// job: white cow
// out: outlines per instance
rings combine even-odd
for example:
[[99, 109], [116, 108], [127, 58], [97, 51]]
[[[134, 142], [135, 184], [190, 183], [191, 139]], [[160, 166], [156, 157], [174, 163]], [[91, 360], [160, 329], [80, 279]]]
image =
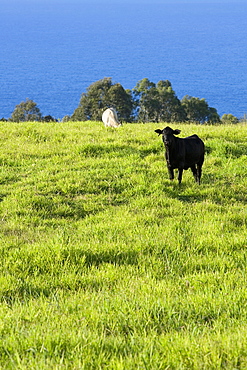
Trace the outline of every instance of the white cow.
[[121, 124], [118, 120], [117, 113], [115, 109], [113, 108], [109, 108], [105, 110], [102, 115], [102, 120], [106, 128], [107, 127], [116, 127], [121, 126]]

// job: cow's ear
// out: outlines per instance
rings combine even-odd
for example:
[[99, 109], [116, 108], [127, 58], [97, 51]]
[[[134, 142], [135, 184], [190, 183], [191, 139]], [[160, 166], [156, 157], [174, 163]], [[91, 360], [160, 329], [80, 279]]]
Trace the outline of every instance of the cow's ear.
[[157, 129], [154, 131], [160, 135], [163, 133], [163, 130]]
[[177, 129], [175, 130], [173, 130], [173, 134], [176, 135], [180, 134], [181, 130]]

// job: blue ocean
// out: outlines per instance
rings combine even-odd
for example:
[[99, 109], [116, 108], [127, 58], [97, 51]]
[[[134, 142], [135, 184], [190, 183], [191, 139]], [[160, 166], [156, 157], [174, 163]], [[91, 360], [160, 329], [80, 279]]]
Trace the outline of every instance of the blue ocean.
[[152, 0], [148, 3], [133, 0], [132, 2], [90, 0], [1, 0], [0, 7], [1, 20], [0, 25], [0, 117], [9, 118], [16, 105], [28, 98], [35, 101], [43, 115], [51, 115], [58, 119], [72, 114], [78, 106], [81, 95], [90, 84], [105, 77], [111, 77], [113, 82], [120, 82], [125, 89], [133, 89], [141, 79], [146, 78], [155, 83], [161, 80], [169, 80], [179, 100], [188, 95], [205, 99], [211, 107], [216, 108], [220, 116], [227, 112], [241, 118], [247, 113], [247, 49], [246, 45], [247, 23], [247, 3], [225, 1], [220, 3], [163, 1], [159, 3]]

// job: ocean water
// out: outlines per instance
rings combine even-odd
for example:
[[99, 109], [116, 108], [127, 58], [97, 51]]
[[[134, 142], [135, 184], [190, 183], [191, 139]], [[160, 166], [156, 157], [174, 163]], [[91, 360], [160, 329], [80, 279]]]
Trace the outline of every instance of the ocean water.
[[27, 98], [35, 100], [43, 115], [50, 115], [59, 118], [72, 114], [78, 105], [82, 94], [90, 84], [104, 77], [111, 77], [114, 82], [119, 82], [127, 89], [133, 89], [139, 80], [146, 78], [155, 83], [161, 80], [169, 80], [179, 99], [186, 95], [205, 98], [210, 106], [216, 108], [219, 114], [231, 113], [240, 118], [247, 114], [247, 50], [246, 45], [247, 23], [247, 3], [226, 2], [222, 3], [167, 3], [157, 4], [150, 0], [150, 4], [130, 3], [110, 3], [106, 1], [60, 0], [1, 0], [0, 5], [1, 20], [0, 25], [0, 117], [9, 118], [16, 105]]

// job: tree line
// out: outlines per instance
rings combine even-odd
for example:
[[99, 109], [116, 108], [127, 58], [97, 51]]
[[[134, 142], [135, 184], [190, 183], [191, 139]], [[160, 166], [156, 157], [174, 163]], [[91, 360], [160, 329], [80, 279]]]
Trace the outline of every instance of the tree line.
[[[93, 83], [87, 88], [86, 92], [82, 94], [79, 104], [71, 116], [68, 115], [63, 118], [63, 121], [85, 121], [89, 120], [100, 121], [104, 110], [110, 107], [116, 108], [119, 120], [123, 122], [189, 122], [199, 124], [238, 123], [238, 119], [231, 114], [224, 114], [221, 119], [215, 108], [209, 106], [206, 100], [185, 95], [180, 101], [173, 89], [170, 81], [166, 80], [162, 80], [155, 84], [147, 78], [142, 79], [132, 90], [124, 89], [120, 83], [113, 83], [112, 78], [104, 78]], [[42, 116], [40, 110], [34, 101], [28, 99], [16, 106], [9, 120], [14, 122], [29, 121], [57, 121], [53, 116]]]

